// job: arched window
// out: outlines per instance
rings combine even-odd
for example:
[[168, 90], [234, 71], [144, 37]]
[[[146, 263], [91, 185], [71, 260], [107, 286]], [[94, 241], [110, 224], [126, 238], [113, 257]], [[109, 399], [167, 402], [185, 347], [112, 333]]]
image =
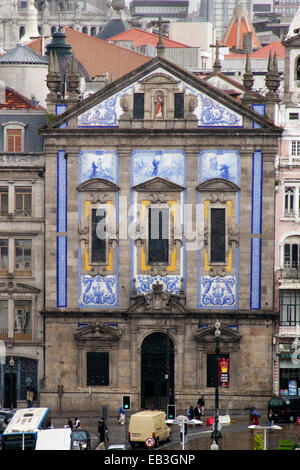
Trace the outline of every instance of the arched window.
[[82, 29], [82, 32], [86, 34], [88, 34], [88, 29], [85, 25]]
[[56, 32], [56, 28], [57, 27], [53, 26], [51, 28], [51, 34], [55, 33]]
[[96, 27], [92, 27], [91, 30], [90, 35], [92, 36], [96, 36]]

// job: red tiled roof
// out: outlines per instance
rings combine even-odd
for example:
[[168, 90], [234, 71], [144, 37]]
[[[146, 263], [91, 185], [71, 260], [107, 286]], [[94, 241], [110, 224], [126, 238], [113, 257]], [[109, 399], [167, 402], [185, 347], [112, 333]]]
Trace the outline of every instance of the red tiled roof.
[[22, 109], [43, 110], [44, 108], [43, 107], [34, 105], [30, 100], [19, 93], [17, 91], [10, 88], [6, 87], [5, 92], [5, 102], [3, 102], [4, 95], [2, 99], [1, 95], [0, 104], [0, 109], [3, 110], [15, 110]]
[[[275, 51], [278, 59], [284, 59], [285, 55], [285, 48], [282, 44], [281, 41], [275, 41], [253, 52], [248, 56], [251, 58], [268, 59], [271, 51], [273, 55]], [[229, 54], [225, 55], [225, 59], [233, 59], [246, 58], [247, 54], [241, 54], [232, 52]]]
[[[158, 34], [152, 33], [142, 30], [138, 28], [132, 28], [119, 34], [111, 38], [110, 37], [110, 41], [118, 41], [122, 40], [127, 41], [133, 41], [135, 46], [151, 45], [156, 46], [159, 38]], [[165, 47], [173, 47], [175, 48], [190, 47], [185, 44], [163, 37], [163, 42]]]
[[[151, 60], [150, 57], [110, 43], [101, 39], [94, 37], [67, 27], [63, 27], [66, 34], [66, 42], [72, 46], [72, 51], [74, 55], [81, 63], [85, 68], [90, 77], [103, 74], [108, 72], [110, 78], [117, 79], [135, 69], [141, 65]], [[40, 54], [42, 54], [42, 38], [38, 38], [27, 45]]]

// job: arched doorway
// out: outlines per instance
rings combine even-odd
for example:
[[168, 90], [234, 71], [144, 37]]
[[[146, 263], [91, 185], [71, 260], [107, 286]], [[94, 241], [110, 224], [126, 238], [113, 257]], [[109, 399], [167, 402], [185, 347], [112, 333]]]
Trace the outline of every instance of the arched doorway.
[[174, 347], [173, 342], [169, 335], [161, 332], [157, 332], [149, 335], [143, 340], [141, 351], [141, 407], [147, 409], [166, 409], [168, 391], [170, 387], [174, 396]]

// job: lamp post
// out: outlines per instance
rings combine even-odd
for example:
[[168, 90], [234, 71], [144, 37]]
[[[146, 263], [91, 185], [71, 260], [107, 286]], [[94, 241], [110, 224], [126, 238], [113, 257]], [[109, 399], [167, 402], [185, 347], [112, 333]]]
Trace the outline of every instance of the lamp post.
[[219, 364], [218, 366], [219, 358], [219, 338], [221, 334], [220, 327], [220, 322], [217, 320], [215, 323], [215, 330], [214, 332], [216, 340], [215, 357], [216, 364], [215, 373], [215, 409], [214, 424], [212, 436], [211, 436], [214, 440], [210, 450], [218, 450], [218, 439], [222, 437], [222, 435], [218, 428], [219, 428], [219, 395], [218, 391], [219, 373]]
[[15, 362], [12, 356], [9, 361], [10, 369], [10, 400], [11, 406], [10, 404], [10, 408], [12, 411], [14, 407], [13, 398], [13, 367]]

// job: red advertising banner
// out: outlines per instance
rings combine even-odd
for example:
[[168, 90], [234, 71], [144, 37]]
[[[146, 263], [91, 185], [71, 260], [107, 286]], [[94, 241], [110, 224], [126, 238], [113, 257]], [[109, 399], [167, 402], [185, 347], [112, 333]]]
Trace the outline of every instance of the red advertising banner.
[[219, 358], [218, 362], [218, 366], [219, 386], [221, 387], [229, 387], [229, 359], [223, 358]]

